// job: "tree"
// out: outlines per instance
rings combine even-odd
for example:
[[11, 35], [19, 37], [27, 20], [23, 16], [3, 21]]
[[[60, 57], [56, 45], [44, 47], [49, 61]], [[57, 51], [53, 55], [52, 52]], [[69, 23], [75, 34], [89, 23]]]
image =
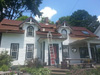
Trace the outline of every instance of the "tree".
[[21, 16], [22, 16], [22, 12], [24, 12], [25, 10], [29, 10], [33, 13], [32, 14], [40, 16], [43, 14], [39, 11], [38, 6], [39, 8], [39, 6], [42, 2], [42, 0], [0, 0], [0, 22], [3, 18], [14, 19], [15, 19]]
[[[74, 12], [74, 14], [73, 12], [71, 16], [63, 17], [62, 16], [59, 20], [62, 22], [61, 18], [62, 19], [66, 21], [72, 26], [76, 26], [85, 27], [91, 31], [94, 32], [96, 29], [100, 24], [97, 20], [97, 16], [93, 16], [88, 13], [87, 11], [83, 10], [78, 10]], [[67, 18], [67, 19], [66, 20], [66, 18]]]
[[22, 16], [16, 19], [16, 20], [20, 21], [24, 21], [28, 18], [30, 17], [27, 16]]
[[60, 18], [59, 17], [59, 21], [61, 25], [64, 21], [67, 21], [69, 24], [69, 20], [70, 16], [65, 17], [67, 16], [65, 16]]

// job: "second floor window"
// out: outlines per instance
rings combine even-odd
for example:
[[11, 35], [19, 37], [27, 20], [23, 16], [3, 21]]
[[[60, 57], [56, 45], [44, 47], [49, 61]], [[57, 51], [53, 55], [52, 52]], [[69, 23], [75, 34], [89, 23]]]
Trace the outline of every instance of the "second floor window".
[[63, 38], [67, 38], [67, 32], [64, 28], [61, 32]]
[[27, 27], [27, 36], [29, 36], [33, 37], [34, 35], [34, 28], [32, 26], [28, 26], [30, 27]]

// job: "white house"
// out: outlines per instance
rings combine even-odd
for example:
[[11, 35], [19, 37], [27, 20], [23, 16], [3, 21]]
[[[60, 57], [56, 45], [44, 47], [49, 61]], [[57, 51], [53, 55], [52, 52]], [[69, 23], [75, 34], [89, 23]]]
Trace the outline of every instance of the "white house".
[[[98, 61], [96, 59], [98, 58], [97, 55], [96, 45], [99, 44], [100, 44], [100, 39], [98, 39], [98, 36], [97, 36], [91, 32], [87, 29], [83, 27], [71, 27], [66, 23], [65, 23], [62, 25], [57, 25], [59, 24], [53, 25], [49, 24], [47, 19], [45, 19], [45, 23], [39, 23], [34, 19], [31, 17], [29, 18], [22, 22], [23, 21], [17, 21], [13, 20], [3, 19], [0, 23], [0, 51], [8, 51], [8, 54], [10, 54], [14, 60], [13, 63], [13, 65], [23, 65], [25, 64], [25, 60], [29, 60], [33, 58], [38, 58], [42, 61], [41, 62], [48, 64], [46, 65], [52, 65], [53, 61], [53, 59], [51, 59], [52, 52], [50, 52], [50, 44], [52, 48], [52, 44], [53, 46], [53, 54], [55, 58], [55, 63], [57, 64], [61, 64], [61, 62], [63, 59], [64, 58], [86, 58], [88, 57], [94, 60], [94, 61]], [[99, 32], [97, 31], [98, 32], [97, 35], [100, 35], [100, 30]]]

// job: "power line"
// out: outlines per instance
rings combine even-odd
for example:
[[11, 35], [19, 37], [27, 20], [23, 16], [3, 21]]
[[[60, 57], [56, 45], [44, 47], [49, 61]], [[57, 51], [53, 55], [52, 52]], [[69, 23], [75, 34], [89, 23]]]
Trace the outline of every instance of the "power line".
[[69, 13], [70, 15], [72, 11], [73, 11], [77, 4], [79, 0], [77, 0], [75, 4]]

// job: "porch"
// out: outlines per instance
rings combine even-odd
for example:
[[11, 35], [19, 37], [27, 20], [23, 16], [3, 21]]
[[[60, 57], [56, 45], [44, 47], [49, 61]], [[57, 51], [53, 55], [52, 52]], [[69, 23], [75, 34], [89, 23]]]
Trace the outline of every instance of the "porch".
[[78, 40], [73, 42], [68, 45], [63, 45], [63, 52], [62, 56], [63, 54], [62, 58], [63, 56], [63, 60], [64, 62], [66, 59], [67, 66], [70, 65], [68, 66], [72, 65], [76, 65], [74, 64], [79, 65], [83, 65], [84, 68], [84, 65], [90, 65], [90, 67], [93, 67], [91, 65], [96, 64], [100, 62], [100, 50], [97, 49], [100, 48], [100, 40], [99, 39], [91, 38], [86, 38], [88, 39]]
[[96, 63], [100, 62], [99, 56], [100, 54], [99, 53], [99, 49], [98, 51], [100, 44], [100, 40], [99, 39], [91, 38], [86, 38], [88, 39], [79, 40], [69, 44], [69, 58], [75, 58], [73, 59], [77, 58], [75, 59], [82, 58], [89, 58], [91, 60], [95, 63]]

